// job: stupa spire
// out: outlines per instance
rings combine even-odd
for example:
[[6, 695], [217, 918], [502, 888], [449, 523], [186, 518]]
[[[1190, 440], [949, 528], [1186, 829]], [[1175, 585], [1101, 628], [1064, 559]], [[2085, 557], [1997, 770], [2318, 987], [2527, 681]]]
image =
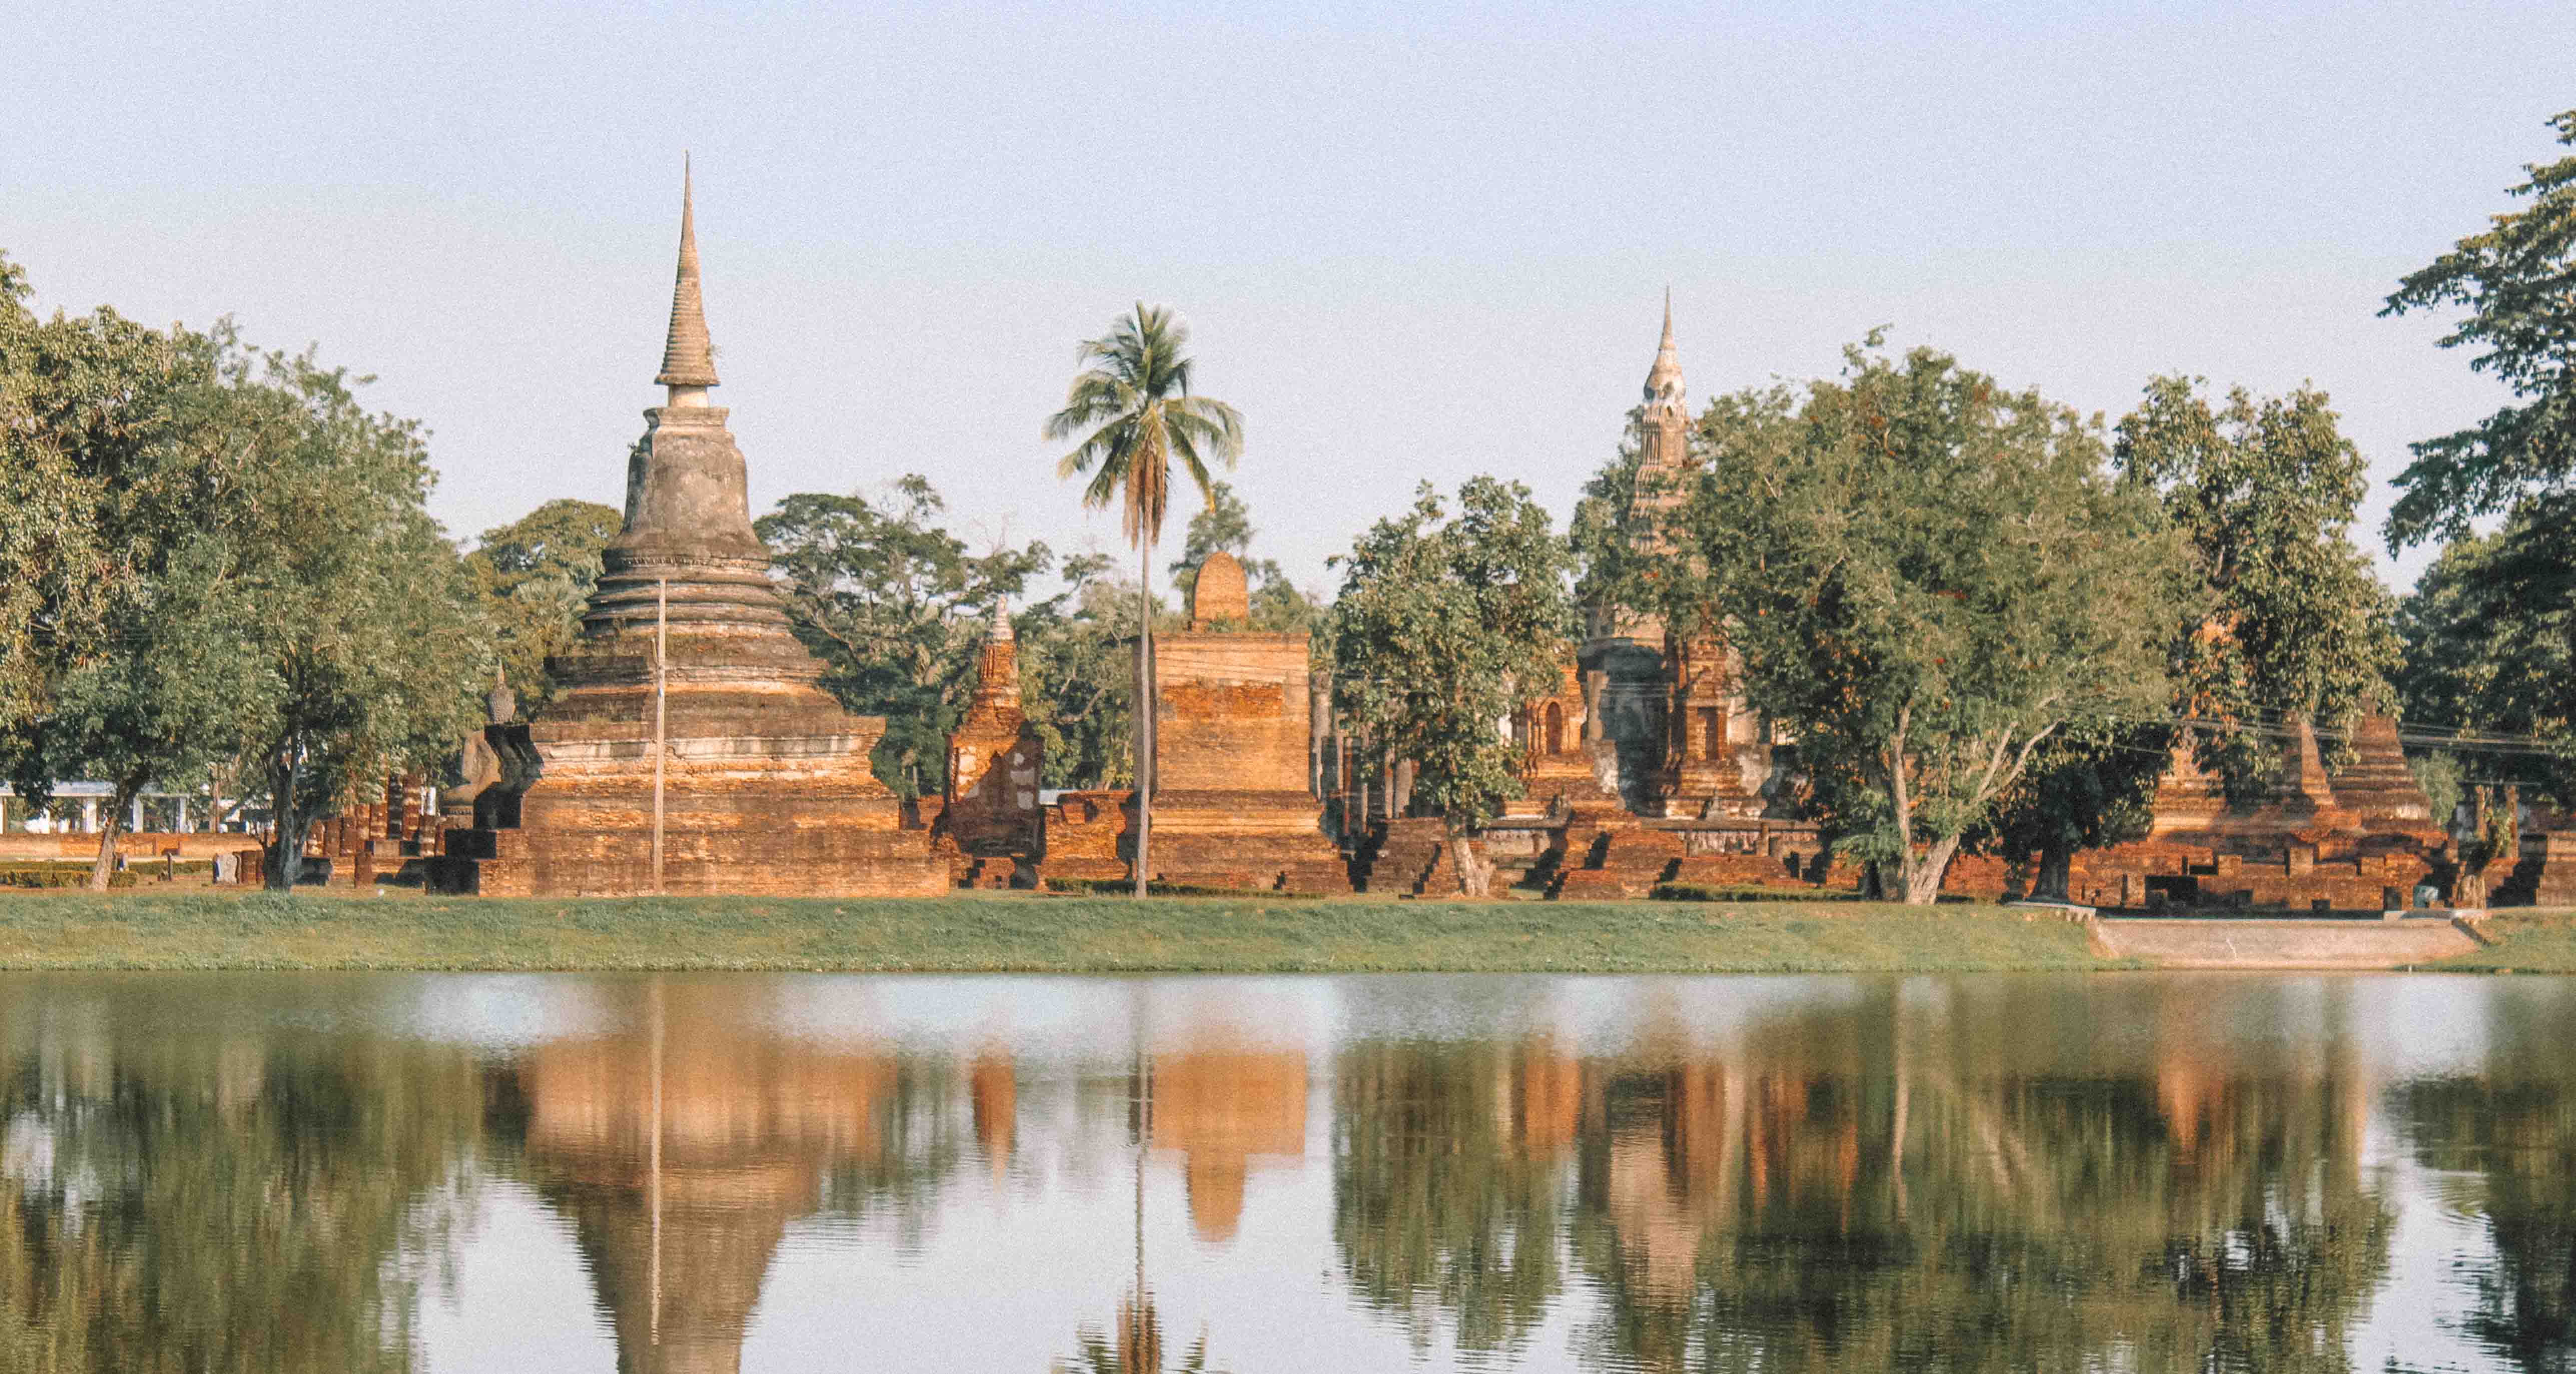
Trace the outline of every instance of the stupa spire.
[[693, 174], [684, 154], [684, 195], [675, 289], [664, 358], [656, 383], [673, 389], [673, 402], [679, 403], [681, 388], [706, 388], [720, 384], [713, 362], [711, 341], [704, 318], [698, 253], [693, 232]]
[[1650, 403], [1667, 399], [1679, 400], [1683, 393], [1683, 382], [1674, 335], [1670, 290], [1667, 286], [1662, 330], [1657, 353], [1646, 382], [1645, 399]]

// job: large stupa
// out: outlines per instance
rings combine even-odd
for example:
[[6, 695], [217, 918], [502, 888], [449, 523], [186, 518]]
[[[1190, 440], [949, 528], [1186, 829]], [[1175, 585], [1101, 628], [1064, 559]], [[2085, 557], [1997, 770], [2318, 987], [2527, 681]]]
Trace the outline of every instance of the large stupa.
[[[902, 803], [871, 773], [870, 752], [885, 730], [884, 718], [852, 715], [818, 685], [824, 668], [795, 637], [770, 576], [771, 556], [749, 521], [745, 461], [708, 391], [719, 383], [704, 315], [691, 190], [685, 179], [676, 286], [658, 385], [667, 388], [629, 462], [622, 533], [610, 543], [575, 646], [547, 664], [562, 694], [508, 742], [534, 766], [477, 801], [477, 828], [452, 835], [440, 875], [443, 887], [508, 895], [626, 894], [651, 892], [853, 896], [942, 892], [948, 884], [946, 863], [932, 857], [927, 830], [905, 826]], [[655, 865], [656, 661], [666, 664], [661, 714], [661, 863]]]

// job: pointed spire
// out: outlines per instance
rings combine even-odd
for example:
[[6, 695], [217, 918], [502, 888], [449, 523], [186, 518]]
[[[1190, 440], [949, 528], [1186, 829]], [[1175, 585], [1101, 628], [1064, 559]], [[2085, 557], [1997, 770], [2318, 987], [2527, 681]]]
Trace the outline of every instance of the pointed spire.
[[684, 197], [675, 291], [664, 359], [655, 383], [668, 387], [711, 387], [719, 384], [712, 357], [712, 346], [703, 313], [699, 263], [693, 228], [693, 175], [684, 154]]
[[1666, 292], [1663, 326], [1657, 354], [1646, 382], [1645, 398], [1650, 403], [1667, 398], [1677, 400], [1683, 395], [1683, 384], [1677, 349], [1674, 339], [1670, 289], [1668, 285]]
[[997, 596], [991, 614], [988, 635], [988, 642], [1002, 642], [1014, 640], [1015, 635], [1006, 598]]

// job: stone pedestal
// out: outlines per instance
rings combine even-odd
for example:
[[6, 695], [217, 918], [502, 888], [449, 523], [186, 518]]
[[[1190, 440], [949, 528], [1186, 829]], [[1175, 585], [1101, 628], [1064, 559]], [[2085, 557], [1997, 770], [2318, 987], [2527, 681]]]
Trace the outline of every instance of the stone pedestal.
[[1349, 891], [1348, 870], [1341, 853], [1321, 830], [1321, 805], [1308, 787], [1312, 711], [1306, 635], [1209, 630], [1157, 635], [1155, 642], [1156, 714], [1156, 783], [1148, 857], [1158, 880], [1195, 885], [1307, 891]]

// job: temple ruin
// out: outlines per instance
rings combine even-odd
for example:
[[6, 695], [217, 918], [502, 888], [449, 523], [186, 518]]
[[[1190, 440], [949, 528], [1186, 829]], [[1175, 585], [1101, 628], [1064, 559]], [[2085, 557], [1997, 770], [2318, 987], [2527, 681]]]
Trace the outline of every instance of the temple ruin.
[[1189, 630], [1154, 636], [1155, 723], [1152, 815], [1147, 852], [1157, 880], [1201, 886], [1319, 892], [1350, 891], [1347, 861], [1321, 828], [1321, 806], [1311, 787], [1312, 694], [1308, 635], [1250, 631], [1247, 578], [1239, 560], [1220, 550], [1201, 562], [1193, 588]]
[[950, 873], [869, 762], [885, 720], [850, 714], [818, 685], [824, 668], [795, 637], [770, 577], [771, 555], [750, 526], [744, 460], [708, 391], [719, 384], [703, 309], [691, 193], [684, 185], [676, 286], [661, 371], [665, 404], [645, 411], [647, 430], [630, 461], [622, 533], [610, 544], [575, 647], [547, 664], [563, 693], [525, 728], [535, 773], [494, 783], [477, 798], [477, 826], [449, 832], [436, 880], [445, 890], [513, 895], [610, 895], [661, 891], [839, 896], [925, 894], [946, 890]]

